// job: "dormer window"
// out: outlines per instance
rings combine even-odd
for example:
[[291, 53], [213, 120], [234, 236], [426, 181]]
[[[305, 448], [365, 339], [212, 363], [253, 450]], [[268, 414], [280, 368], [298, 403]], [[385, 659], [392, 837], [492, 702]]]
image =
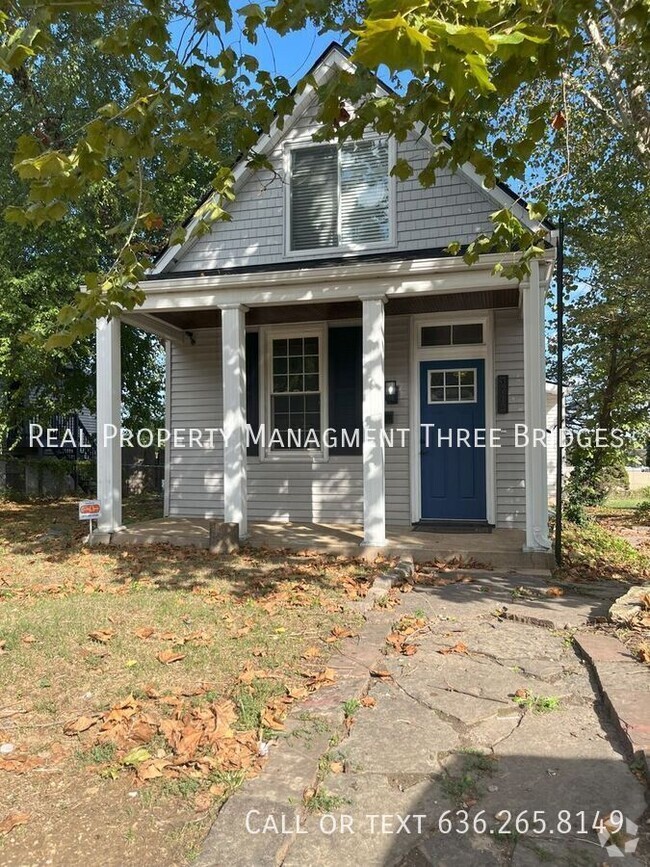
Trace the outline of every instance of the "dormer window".
[[389, 175], [389, 146], [387, 140], [374, 139], [335, 145], [326, 144], [295, 147], [290, 150], [289, 235], [289, 252], [327, 249], [352, 250], [388, 244], [391, 239], [391, 187]]

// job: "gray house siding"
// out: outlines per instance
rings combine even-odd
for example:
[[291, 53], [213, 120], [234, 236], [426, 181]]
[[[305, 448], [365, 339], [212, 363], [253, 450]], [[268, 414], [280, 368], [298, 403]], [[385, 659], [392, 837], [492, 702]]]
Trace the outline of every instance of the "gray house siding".
[[504, 374], [509, 375], [509, 414], [496, 414], [496, 427], [504, 431], [500, 439], [501, 447], [496, 450], [496, 465], [497, 527], [525, 528], [525, 449], [515, 447], [514, 426], [525, 422], [524, 409], [523, 324], [519, 309], [494, 311], [494, 349], [495, 375]]
[[[171, 380], [168, 384], [170, 425], [172, 430], [196, 428], [221, 428], [223, 415], [220, 384], [221, 380], [221, 352], [216, 328], [195, 331], [195, 345], [171, 345]], [[169, 446], [169, 512], [170, 516], [223, 517], [223, 442], [215, 435], [213, 449], [193, 447]]]
[[[328, 461], [306, 460], [297, 461], [248, 459], [249, 520], [256, 522], [279, 520], [298, 522], [361, 523], [363, 515], [362, 456], [332, 456]], [[519, 529], [525, 527], [525, 474], [524, 449], [514, 447], [514, 424], [524, 423], [523, 337], [521, 316], [519, 310], [501, 310], [494, 313], [494, 348], [495, 374], [509, 375], [509, 413], [496, 416], [496, 426], [502, 429], [501, 448], [496, 450], [496, 522], [498, 527]], [[171, 345], [170, 418], [172, 429], [218, 428], [222, 425], [220, 329], [202, 329], [194, 332], [196, 345]], [[399, 404], [392, 408], [394, 445], [386, 447], [386, 518], [388, 526], [406, 526], [410, 524], [409, 436], [405, 434], [403, 448], [399, 429], [409, 427], [410, 373], [410, 316], [388, 316], [386, 322], [386, 378], [396, 380], [400, 390]], [[220, 436], [215, 434], [213, 447], [170, 447], [168, 512], [172, 516], [223, 518], [223, 446]]]
[[[463, 175], [441, 170], [434, 186], [424, 189], [417, 178], [417, 172], [428, 163], [430, 152], [425, 143], [412, 136], [397, 146], [397, 157], [410, 160], [416, 174], [404, 181], [395, 180], [396, 245], [373, 249], [404, 251], [442, 247], [453, 241], [468, 243], [479, 231], [490, 231], [489, 214], [497, 208], [493, 199]], [[266, 170], [250, 174], [237, 193], [237, 197], [230, 208], [231, 221], [216, 224], [209, 233], [198, 239], [171, 267], [172, 271], [196, 270], [270, 264], [297, 257], [285, 256], [285, 184], [283, 157], [283, 146], [277, 146], [270, 158], [276, 174]], [[317, 127], [312, 106], [299, 119], [284, 140], [309, 139]]]
[[[297, 461], [248, 459], [248, 480], [249, 520], [256, 522], [279, 520], [302, 522], [361, 523], [363, 515], [362, 456], [332, 456], [328, 461], [306, 460]], [[202, 329], [194, 332], [196, 345], [172, 345], [170, 396], [171, 429], [218, 428], [222, 425], [221, 379], [221, 337], [219, 329]], [[214, 436], [214, 447], [170, 447], [168, 512], [172, 516], [223, 518], [223, 444], [219, 435]], [[409, 316], [388, 318], [386, 330], [386, 377], [397, 380], [400, 388], [400, 404], [395, 407], [394, 428], [408, 427], [408, 402]], [[400, 437], [395, 435], [395, 447], [386, 449], [386, 494], [387, 524], [408, 525], [410, 521], [408, 439], [402, 449]]]

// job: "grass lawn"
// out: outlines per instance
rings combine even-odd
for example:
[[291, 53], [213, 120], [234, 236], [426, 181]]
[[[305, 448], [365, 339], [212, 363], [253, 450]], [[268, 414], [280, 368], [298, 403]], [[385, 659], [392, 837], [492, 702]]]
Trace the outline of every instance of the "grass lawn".
[[650, 483], [648, 486], [636, 489], [623, 494], [613, 495], [607, 498], [603, 506], [597, 508], [597, 512], [605, 512], [612, 509], [618, 510], [635, 509], [645, 500], [650, 500]]
[[[282, 720], [291, 704], [322, 684], [318, 679], [340, 628], [356, 630], [361, 622], [350, 601], [365, 595], [372, 572], [368, 565], [342, 558], [246, 551], [229, 558], [215, 558], [206, 552], [161, 546], [142, 548], [85, 548], [74, 501], [25, 505], [0, 502], [0, 782], [0, 862], [5, 866], [49, 863], [63, 865], [188, 864], [196, 854], [217, 808], [247, 776], [259, 773], [264, 762], [259, 743], [282, 734]], [[147, 502], [126, 517], [130, 521], [153, 517], [157, 505]]]

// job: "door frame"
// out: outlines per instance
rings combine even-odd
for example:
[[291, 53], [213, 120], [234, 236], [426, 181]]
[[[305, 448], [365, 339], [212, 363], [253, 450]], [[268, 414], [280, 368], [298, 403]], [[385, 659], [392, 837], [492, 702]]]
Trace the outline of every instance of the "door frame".
[[[421, 520], [421, 489], [420, 428], [421, 411], [420, 402], [420, 361], [447, 361], [481, 359], [485, 362], [485, 424], [487, 429], [493, 428], [495, 423], [494, 366], [494, 335], [493, 312], [482, 310], [437, 314], [420, 314], [411, 316], [410, 331], [411, 356], [410, 361], [410, 455], [410, 481], [411, 521], [414, 525]], [[434, 347], [420, 347], [420, 330], [423, 326], [438, 325], [465, 324], [470, 322], [483, 324], [483, 344]], [[488, 524], [496, 525], [496, 449], [486, 449], [485, 471], [486, 475], [486, 519]]]

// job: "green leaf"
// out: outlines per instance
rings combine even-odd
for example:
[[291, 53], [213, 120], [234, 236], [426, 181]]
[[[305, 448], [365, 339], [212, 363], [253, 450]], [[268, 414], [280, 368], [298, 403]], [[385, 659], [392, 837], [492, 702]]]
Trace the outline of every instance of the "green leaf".
[[407, 160], [399, 158], [391, 170], [391, 175], [396, 177], [403, 181], [407, 179], [413, 175], [413, 168]]
[[539, 222], [543, 221], [546, 217], [548, 212], [548, 208], [546, 204], [541, 202], [528, 203], [527, 208], [529, 216], [532, 221]]
[[186, 238], [186, 231], [184, 227], [178, 226], [171, 232], [168, 243], [170, 247], [183, 244]]
[[429, 36], [410, 24], [400, 14], [389, 19], [367, 20], [363, 31], [353, 31], [359, 35], [359, 41], [352, 58], [353, 62], [357, 62], [374, 69], [384, 63], [392, 72], [407, 68], [417, 72], [424, 71], [426, 54], [434, 49], [434, 44]]
[[137, 747], [126, 754], [122, 760], [122, 764], [130, 766], [135, 766], [144, 762], [151, 758], [150, 752], [145, 747]]
[[465, 61], [472, 75], [478, 84], [480, 89], [484, 92], [495, 92], [496, 88], [490, 79], [490, 75], [487, 66], [485, 57], [477, 55], [470, 54], [465, 57]]
[[495, 50], [488, 30], [482, 27], [476, 27], [464, 25], [460, 25], [442, 21], [436, 21], [435, 23], [441, 25], [447, 37], [448, 42], [460, 51], [470, 54], [475, 52], [480, 55], [492, 53]]

